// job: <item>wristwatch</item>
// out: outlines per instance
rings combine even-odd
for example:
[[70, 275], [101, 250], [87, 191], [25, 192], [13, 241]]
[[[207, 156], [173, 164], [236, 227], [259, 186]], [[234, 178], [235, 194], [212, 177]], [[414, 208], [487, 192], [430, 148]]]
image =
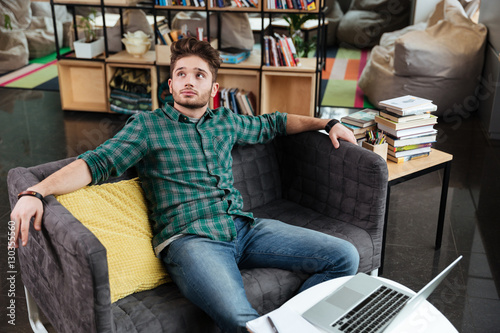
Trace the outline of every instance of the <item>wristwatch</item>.
[[340, 123], [340, 121], [336, 119], [334, 119], [330, 120], [327, 124], [326, 123], [325, 130], [328, 134], [332, 128], [338, 123]]

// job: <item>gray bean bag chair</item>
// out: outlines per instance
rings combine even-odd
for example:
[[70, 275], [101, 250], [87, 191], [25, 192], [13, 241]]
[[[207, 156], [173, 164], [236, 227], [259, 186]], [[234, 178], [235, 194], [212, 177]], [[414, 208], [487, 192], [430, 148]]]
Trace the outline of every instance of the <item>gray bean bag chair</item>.
[[374, 47], [369, 60], [363, 71], [358, 84], [373, 105], [378, 106], [379, 101], [403, 95], [414, 95], [432, 100], [438, 107], [438, 111], [434, 114], [441, 116], [473, 111], [477, 108], [477, 97], [483, 63], [487, 29], [484, 25], [475, 23], [469, 18], [458, 0], [444, 0], [439, 3], [427, 22], [408, 27], [404, 29], [383, 35], [379, 45]]
[[353, 0], [348, 11], [344, 14], [339, 23], [336, 33], [337, 40], [339, 44], [345, 43], [358, 48], [365, 48], [374, 46], [378, 43], [383, 33], [397, 30], [403, 28], [409, 24], [411, 3], [411, 0], [401, 0], [397, 2], [390, 0]]

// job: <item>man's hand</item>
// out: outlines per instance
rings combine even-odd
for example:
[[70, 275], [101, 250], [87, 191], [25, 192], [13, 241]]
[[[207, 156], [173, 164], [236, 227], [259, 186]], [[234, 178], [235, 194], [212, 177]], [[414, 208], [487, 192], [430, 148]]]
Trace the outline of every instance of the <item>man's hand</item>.
[[21, 232], [22, 245], [25, 246], [28, 241], [30, 221], [34, 217], [34, 226], [35, 230], [40, 231], [42, 222], [43, 210], [43, 205], [41, 200], [35, 197], [29, 196], [23, 196], [18, 201], [11, 214], [11, 220], [15, 222], [14, 240], [9, 240], [8, 248], [19, 248], [19, 232]]
[[[69, 193], [81, 188], [92, 181], [92, 176], [89, 168], [86, 162], [81, 159], [77, 159], [46, 178], [41, 182], [29, 188], [28, 190], [38, 192], [44, 197], [50, 195], [59, 195]], [[11, 221], [15, 221], [15, 242], [9, 242], [9, 248], [13, 247], [18, 248], [19, 231], [21, 233], [22, 245], [24, 246], [28, 243], [29, 228], [30, 222], [34, 217], [34, 226], [35, 230], [40, 231], [41, 229], [43, 213], [43, 204], [41, 200], [36, 197], [27, 195], [20, 197], [11, 214]]]
[[342, 139], [346, 141], [350, 142], [357, 145], [357, 141], [353, 133], [353, 132], [343, 125], [339, 123], [338, 123], [333, 126], [329, 132], [329, 136], [333, 144], [335, 149], [339, 148], [339, 143], [338, 139]]

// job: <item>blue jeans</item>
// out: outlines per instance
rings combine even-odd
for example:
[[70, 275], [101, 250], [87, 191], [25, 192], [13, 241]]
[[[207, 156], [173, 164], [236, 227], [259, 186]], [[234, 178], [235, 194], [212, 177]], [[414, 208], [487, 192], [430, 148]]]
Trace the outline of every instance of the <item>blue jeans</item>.
[[252, 227], [243, 218], [235, 218], [237, 238], [230, 242], [215, 241], [207, 238], [194, 235], [188, 235], [174, 241], [161, 254], [169, 275], [179, 288], [183, 295], [207, 313], [224, 332], [246, 332], [245, 325], [247, 321], [257, 318], [259, 314], [253, 309], [246, 297], [240, 270], [246, 268], [259, 268], [270, 267], [311, 274], [309, 278], [302, 285], [300, 291], [327, 280], [347, 275], [353, 275], [358, 271], [359, 255], [356, 249], [351, 243], [323, 233], [289, 225], [279, 221], [267, 219], [256, 219], [256, 224]]

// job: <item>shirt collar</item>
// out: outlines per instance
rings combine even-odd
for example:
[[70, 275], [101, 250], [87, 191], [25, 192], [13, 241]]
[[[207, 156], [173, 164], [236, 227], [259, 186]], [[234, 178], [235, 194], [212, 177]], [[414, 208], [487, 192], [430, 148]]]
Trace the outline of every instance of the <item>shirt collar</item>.
[[[168, 103], [167, 102], [163, 108], [162, 108], [165, 114], [171, 119], [180, 122], [184, 122], [188, 121], [186, 116], [185, 116], [173, 107], [173, 102], [172, 104]], [[207, 107], [207, 109], [205, 113], [201, 118], [208, 117], [212, 118], [214, 115], [213, 110]]]

